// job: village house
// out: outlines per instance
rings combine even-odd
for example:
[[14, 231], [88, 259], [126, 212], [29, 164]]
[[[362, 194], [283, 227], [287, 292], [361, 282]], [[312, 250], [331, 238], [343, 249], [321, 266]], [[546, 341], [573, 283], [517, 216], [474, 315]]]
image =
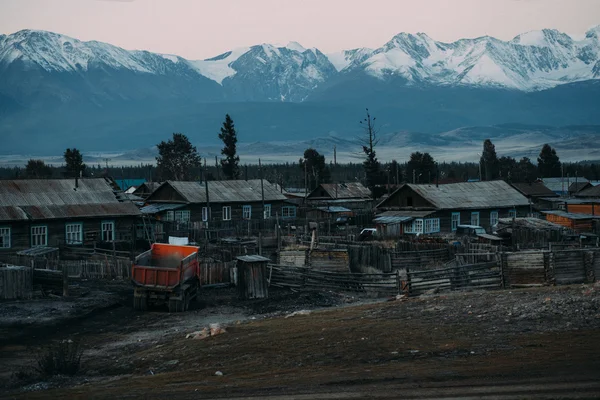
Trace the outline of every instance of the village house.
[[155, 190], [159, 187], [161, 183], [159, 182], [144, 182], [135, 188], [131, 193], [143, 199], [145, 199]]
[[565, 177], [542, 178], [542, 181], [546, 187], [547, 187], [556, 194], [560, 196], [565, 196], [565, 197], [569, 195], [569, 189], [572, 184], [576, 183], [574, 188], [578, 187], [580, 183], [586, 183], [589, 181], [585, 178], [581, 177], [570, 177]]
[[523, 216], [527, 216], [530, 211], [530, 201], [514, 188], [505, 182], [499, 181], [467, 182], [443, 185], [427, 184], [405, 184], [399, 188], [387, 198], [377, 205], [377, 213], [374, 223], [386, 226], [384, 233], [397, 235], [408, 234], [431, 234], [456, 231], [458, 225], [468, 225], [481, 226], [491, 233], [491, 228], [497, 224], [499, 218], [511, 218]]
[[0, 251], [9, 253], [36, 247], [53, 247], [81, 245], [85, 242], [92, 241], [100, 242], [129, 241], [133, 238], [135, 222], [140, 214], [139, 209], [131, 202], [124, 197], [112, 180], [103, 178], [86, 178], [82, 179], [62, 179], [0, 180]]
[[352, 182], [350, 183], [323, 183], [318, 186], [308, 194], [306, 206], [310, 209], [318, 209], [323, 210], [324, 208], [337, 207], [341, 207], [351, 210], [353, 215], [358, 216], [370, 214], [372, 209], [372, 202], [370, 190], [358, 182]]
[[276, 186], [265, 180], [250, 180], [209, 181], [205, 182], [193, 181], [167, 181], [160, 185], [146, 200], [146, 206], [141, 209], [142, 213], [154, 216], [157, 220], [198, 227], [207, 227], [213, 224], [224, 226], [237, 221], [274, 219], [278, 217], [282, 219], [296, 218], [296, 206], [287, 202], [287, 198]]

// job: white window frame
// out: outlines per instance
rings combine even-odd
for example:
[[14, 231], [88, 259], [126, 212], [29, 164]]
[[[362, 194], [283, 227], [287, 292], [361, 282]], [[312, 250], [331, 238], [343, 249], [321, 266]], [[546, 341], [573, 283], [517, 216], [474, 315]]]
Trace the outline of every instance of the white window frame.
[[460, 225], [460, 212], [453, 212], [451, 218], [451, 229], [454, 233], [457, 229], [458, 225]]
[[[101, 238], [103, 242], [110, 242], [115, 241], [115, 222], [110, 220], [106, 220], [108, 221], [102, 221], [101, 224]], [[111, 236], [110, 240], [107, 240], [109, 236], [105, 236], [105, 233], [107, 233], [110, 232], [110, 236]], [[110, 225], [111, 229], [105, 229], [109, 227]]]
[[509, 211], [509, 218], [515, 218], [517, 217], [517, 213], [516, 209], [512, 209], [510, 210]]
[[0, 226], [0, 238], [2, 238], [2, 243], [0, 243], [0, 249], [10, 249], [11, 247], [11, 227], [4, 226]]
[[208, 207], [202, 207], [202, 221], [204, 222], [208, 221], [208, 216], [209, 212], [208, 211]]
[[250, 205], [243, 205], [242, 210], [242, 218], [246, 220], [251, 219], [252, 213], [252, 206]]
[[263, 215], [263, 219], [267, 219], [271, 218], [272, 209], [271, 204], [265, 204], [264, 207]]
[[227, 221], [231, 220], [231, 206], [223, 206], [222, 209], [222, 217], [223, 221]]
[[175, 219], [175, 214], [173, 210], [168, 210], [170, 211], [167, 211], [165, 219], [167, 221], [174, 221]]
[[424, 226], [424, 222], [423, 219], [415, 219], [413, 222], [413, 227], [412, 232], [416, 234], [419, 233], [423, 233]]
[[440, 232], [440, 219], [438, 218], [433, 218], [432, 221], [432, 229], [431, 233], [435, 233]]
[[498, 224], [499, 216], [499, 215], [498, 211], [491, 211], [490, 214], [490, 227], [492, 227]]
[[79, 222], [74, 222], [70, 223], [65, 223], [65, 243], [69, 245], [79, 245], [83, 243], [83, 223]]
[[31, 227], [30, 237], [31, 235], [31, 247], [44, 247], [48, 245], [48, 225], [35, 225]]
[[174, 212], [174, 221], [180, 223], [189, 223], [191, 219], [191, 214], [189, 210], [178, 210]]
[[294, 206], [284, 206], [281, 208], [282, 218], [295, 218], [296, 216], [296, 207]]
[[[478, 212], [472, 212], [471, 215], [471, 219], [470, 221], [472, 226], [480, 226], [480, 213]], [[476, 216], [476, 220], [474, 219]]]

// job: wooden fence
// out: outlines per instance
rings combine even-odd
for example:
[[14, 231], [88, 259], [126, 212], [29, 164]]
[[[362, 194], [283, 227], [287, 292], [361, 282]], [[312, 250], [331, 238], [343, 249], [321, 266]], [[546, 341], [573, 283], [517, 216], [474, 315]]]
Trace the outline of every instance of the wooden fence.
[[297, 267], [285, 265], [276, 265], [270, 264], [268, 267], [269, 285], [276, 287], [298, 289], [304, 288], [324, 290], [331, 290], [364, 293], [375, 295], [394, 295], [402, 292], [402, 284], [399, 273], [385, 273], [369, 274], [346, 272], [336, 272], [320, 271], [305, 267]]
[[410, 269], [429, 269], [437, 267], [453, 259], [454, 255], [449, 247], [441, 247], [443, 248], [436, 249], [413, 251], [395, 251], [391, 252], [391, 266], [392, 270], [403, 269], [407, 268]]
[[32, 297], [33, 277], [33, 270], [31, 267], [19, 266], [0, 266], [0, 300], [28, 299]]
[[237, 262], [233, 261], [227, 262], [215, 261], [201, 261], [200, 278], [201, 285], [230, 284], [234, 284], [236, 281], [235, 267]]
[[502, 288], [502, 272], [499, 262], [494, 261], [485, 263], [466, 265], [462, 265], [446, 268], [423, 271], [407, 271], [407, 282], [410, 295], [418, 295], [430, 290], [434, 289], [438, 291], [448, 291], [478, 289], [498, 289]]

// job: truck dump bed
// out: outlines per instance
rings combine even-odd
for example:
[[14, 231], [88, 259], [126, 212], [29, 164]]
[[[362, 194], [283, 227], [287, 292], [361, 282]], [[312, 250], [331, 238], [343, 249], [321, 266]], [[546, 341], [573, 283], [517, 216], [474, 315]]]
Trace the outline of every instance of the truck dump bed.
[[134, 262], [132, 269], [132, 281], [135, 286], [141, 286], [155, 289], [170, 290], [183, 283], [198, 276], [199, 276], [199, 264], [197, 256], [198, 248], [193, 246], [183, 246], [164, 244], [153, 244], [150, 250], [139, 255]]

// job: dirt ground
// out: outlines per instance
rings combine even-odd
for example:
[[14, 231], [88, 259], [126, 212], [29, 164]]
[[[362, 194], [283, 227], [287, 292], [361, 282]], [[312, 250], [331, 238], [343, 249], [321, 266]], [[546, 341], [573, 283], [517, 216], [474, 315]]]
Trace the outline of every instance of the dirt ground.
[[[400, 300], [374, 302], [338, 293], [272, 291], [269, 300], [237, 301], [232, 289], [207, 289], [192, 311], [174, 315], [158, 308], [146, 313], [132, 311], [128, 288], [107, 288], [118, 299], [117, 304], [58, 326], [3, 327], [2, 335], [0, 377], [4, 379], [4, 398], [182, 398], [223, 398], [270, 397], [279, 399], [320, 398], [600, 398], [600, 285], [578, 285], [514, 290], [443, 294]], [[47, 343], [66, 338], [80, 338], [85, 350], [79, 376], [20, 381], [12, 373], [30, 364]], [[206, 327], [211, 323], [219, 323], [226, 327], [227, 333], [201, 340], [186, 338], [188, 334]], [[1, 303], [1, 311], [13, 303]]]

